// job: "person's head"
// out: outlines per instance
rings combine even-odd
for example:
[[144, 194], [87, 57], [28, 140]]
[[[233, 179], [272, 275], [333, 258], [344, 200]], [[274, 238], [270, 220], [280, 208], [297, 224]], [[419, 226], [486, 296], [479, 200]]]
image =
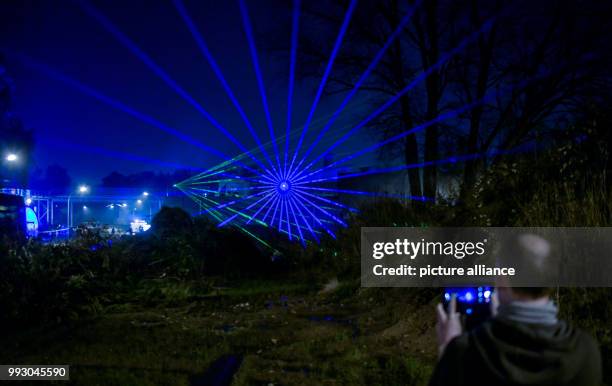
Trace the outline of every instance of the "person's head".
[[[550, 243], [539, 235], [525, 233], [512, 235], [502, 242], [497, 255], [498, 265], [502, 266], [515, 267], [519, 270], [527, 271], [534, 277], [542, 278], [548, 275], [552, 267], [551, 257], [552, 253], [552, 249]], [[543, 301], [548, 300], [553, 288], [543, 287], [521, 287], [512, 285], [512, 280], [505, 277], [497, 279], [495, 284], [497, 293], [500, 304], [506, 304], [516, 300], [523, 301]]]

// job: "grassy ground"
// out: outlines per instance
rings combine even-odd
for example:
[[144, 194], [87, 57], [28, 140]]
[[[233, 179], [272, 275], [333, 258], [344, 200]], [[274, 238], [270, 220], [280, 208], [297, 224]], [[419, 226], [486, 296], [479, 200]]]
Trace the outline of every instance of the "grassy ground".
[[433, 327], [433, 293], [418, 293], [409, 289], [360, 289], [355, 285], [341, 285], [335, 290], [325, 293], [298, 282], [258, 281], [204, 291], [193, 290], [193, 286], [169, 282], [149, 282], [133, 291], [120, 302], [109, 306], [97, 317], [73, 323], [26, 330], [11, 336], [0, 352], [0, 363], [31, 364], [70, 364], [73, 383], [87, 385], [181, 385], [198, 384], [212, 363], [230, 354], [240, 365], [234, 376], [234, 385], [333, 385], [386, 384], [425, 385], [435, 359]]

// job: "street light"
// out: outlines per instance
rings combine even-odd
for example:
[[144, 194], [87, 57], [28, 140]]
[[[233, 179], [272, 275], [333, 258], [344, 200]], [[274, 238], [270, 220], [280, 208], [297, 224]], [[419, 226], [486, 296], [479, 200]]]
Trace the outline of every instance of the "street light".
[[19, 158], [17, 154], [13, 153], [8, 153], [5, 158], [7, 162], [14, 162], [18, 161]]
[[[72, 194], [70, 194], [67, 199], [67, 211], [68, 217], [67, 221], [69, 229], [73, 224], [73, 212], [72, 208], [71, 201]], [[90, 189], [88, 185], [83, 184], [79, 186], [77, 190], [80, 195], [83, 195], [88, 193]], [[83, 210], [84, 210], [88, 209], [84, 205]]]
[[139, 205], [140, 205], [144, 202], [143, 201], [139, 199], [135, 202]]
[[144, 191], [142, 195], [146, 197], [150, 195], [149, 194], [147, 191]]

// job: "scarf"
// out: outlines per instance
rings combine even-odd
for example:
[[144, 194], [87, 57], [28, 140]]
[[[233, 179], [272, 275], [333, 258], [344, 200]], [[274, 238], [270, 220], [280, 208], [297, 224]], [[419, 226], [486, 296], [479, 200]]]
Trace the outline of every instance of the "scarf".
[[521, 323], [552, 325], [558, 323], [557, 315], [558, 311], [557, 307], [551, 300], [544, 304], [539, 304], [531, 302], [517, 301], [510, 302], [512, 303], [499, 306], [497, 317], [508, 320]]

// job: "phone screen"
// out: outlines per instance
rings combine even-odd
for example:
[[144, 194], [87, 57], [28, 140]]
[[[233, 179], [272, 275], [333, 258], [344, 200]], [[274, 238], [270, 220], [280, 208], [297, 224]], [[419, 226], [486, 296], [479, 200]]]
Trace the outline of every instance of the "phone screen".
[[479, 287], [463, 287], [457, 288], [453, 287], [445, 289], [443, 296], [443, 305], [448, 312], [449, 305], [453, 295], [456, 297], [456, 311], [463, 315], [466, 329], [472, 329], [490, 317], [491, 313], [490, 306], [493, 294], [493, 287], [485, 286]]

